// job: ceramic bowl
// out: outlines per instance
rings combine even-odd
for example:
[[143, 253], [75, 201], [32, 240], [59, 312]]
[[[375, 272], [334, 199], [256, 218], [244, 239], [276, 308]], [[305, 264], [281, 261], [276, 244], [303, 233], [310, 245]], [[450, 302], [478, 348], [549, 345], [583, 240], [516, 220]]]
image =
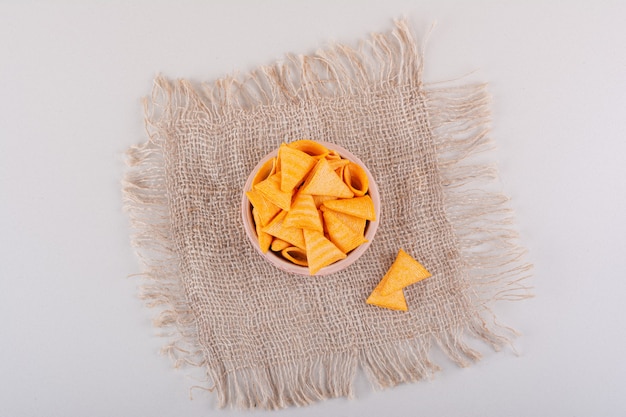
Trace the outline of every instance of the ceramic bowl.
[[[376, 182], [366, 165], [358, 158], [346, 149], [332, 143], [316, 141], [329, 149], [337, 151], [341, 156], [361, 166], [367, 174], [369, 183], [369, 189], [368, 193], [372, 199], [376, 214], [376, 220], [367, 222], [364, 236], [368, 240], [349, 253], [346, 258], [320, 269], [315, 276], [332, 274], [343, 270], [359, 259], [367, 250], [373, 241], [381, 218], [380, 196]], [[281, 270], [291, 273], [309, 276], [309, 267], [296, 265], [285, 259], [278, 253], [268, 250], [265, 254], [260, 250], [255, 225], [252, 214], [252, 207], [245, 193], [250, 190], [255, 173], [270, 159], [277, 156], [278, 149], [263, 157], [250, 174], [245, 184], [242, 194], [241, 209], [242, 219], [245, 231], [252, 245], [265, 260]]]

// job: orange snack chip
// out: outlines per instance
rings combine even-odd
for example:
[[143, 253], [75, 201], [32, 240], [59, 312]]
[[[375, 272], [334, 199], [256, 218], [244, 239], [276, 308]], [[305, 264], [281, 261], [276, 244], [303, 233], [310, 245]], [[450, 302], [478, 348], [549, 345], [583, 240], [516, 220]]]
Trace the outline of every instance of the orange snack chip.
[[367, 241], [361, 232], [359, 233], [341, 221], [333, 211], [328, 210], [323, 213], [324, 222], [326, 226], [330, 240], [343, 252], [346, 254]]
[[[254, 189], [252, 189], [246, 193], [249, 200], [252, 205], [256, 210], [260, 220], [261, 225], [264, 226], [268, 224], [281, 210], [281, 208], [272, 203], [264, 197], [261, 193]], [[257, 222], [255, 219], [255, 223]]]
[[262, 166], [257, 172], [254, 177], [252, 183], [253, 186], [262, 181], [266, 179], [272, 175], [276, 172], [277, 164], [277, 159], [278, 158], [274, 157], [265, 162]]
[[280, 252], [284, 249], [289, 247], [293, 245], [290, 243], [277, 238], [272, 239], [271, 247], [270, 245], [271, 250], [276, 252]]
[[284, 192], [291, 192], [304, 180], [307, 175], [316, 164], [316, 159], [306, 153], [288, 146], [286, 144], [282, 144], [279, 149], [278, 154], [281, 162], [280, 181], [280, 189]]
[[286, 144], [291, 148], [296, 149], [316, 158], [317, 159], [323, 158], [328, 156], [330, 152], [326, 147], [319, 143], [312, 140], [303, 139]]
[[353, 216], [343, 213], [332, 210], [322, 205], [320, 209], [323, 213], [327, 212], [331, 212], [340, 220], [345, 224], [351, 228], [356, 232], [364, 236], [367, 220], [363, 218]]
[[301, 192], [305, 194], [321, 195], [334, 196], [344, 198], [349, 198], [353, 197], [353, 194], [348, 187], [336, 173], [331, 168], [328, 161], [325, 159], [320, 159], [315, 166], [301, 188]]
[[306, 249], [302, 229], [284, 227], [283, 222], [287, 212], [282, 210], [268, 225], [262, 228], [262, 231], [302, 249]]
[[369, 195], [365, 195], [365, 196], [348, 199], [341, 199], [325, 201], [323, 205], [329, 209], [369, 220], [376, 220], [375, 208], [372, 200]]
[[262, 252], [265, 253], [268, 251], [272, 242], [273, 238], [271, 235], [262, 231], [262, 227], [258, 212], [254, 207], [252, 211], [254, 220], [256, 224], [256, 229], [259, 245]]
[[303, 229], [307, 229], [316, 230], [322, 232], [323, 228], [321, 219], [312, 196], [302, 193], [298, 193], [294, 199], [293, 203], [290, 210], [287, 214], [284, 220], [284, 227], [293, 227]]
[[345, 259], [347, 255], [338, 248], [320, 232], [306, 229], [303, 230], [310, 276], [313, 275], [325, 266], [329, 265], [341, 259]]
[[380, 291], [383, 296], [386, 296], [410, 285], [418, 282], [431, 276], [431, 273], [425, 269], [422, 265], [405, 252], [404, 250], [400, 249], [395, 260], [381, 281], [381, 286]]
[[308, 266], [307, 255], [307, 251], [296, 247], [287, 247], [281, 251], [281, 255], [285, 258], [289, 260], [293, 263], [297, 265], [304, 266]]
[[339, 153], [335, 150], [330, 150], [328, 156], [327, 154], [326, 159], [330, 161], [336, 159], [341, 159], [341, 157]]
[[355, 196], [359, 197], [363, 196], [367, 193], [369, 186], [369, 181], [366, 173], [364, 169], [357, 164], [350, 162], [343, 168], [343, 179], [346, 184]]
[[383, 296], [378, 285], [374, 290], [367, 299], [366, 302], [368, 304], [374, 305], [379, 307], [402, 311], [408, 311], [408, 307], [406, 301], [403, 290], [401, 289], [386, 296]]
[[287, 211], [290, 209], [292, 196], [292, 192], [285, 192], [281, 190], [280, 181], [280, 174], [275, 174], [271, 176], [255, 185], [254, 189], [260, 193], [268, 200], [283, 210]]

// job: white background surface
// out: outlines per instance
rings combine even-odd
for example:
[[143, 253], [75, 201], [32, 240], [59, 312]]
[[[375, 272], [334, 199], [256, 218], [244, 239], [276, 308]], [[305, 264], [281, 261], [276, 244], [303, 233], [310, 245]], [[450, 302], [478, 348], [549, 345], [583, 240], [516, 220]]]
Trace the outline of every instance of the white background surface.
[[139, 280], [125, 277], [140, 270], [129, 240], [129, 223], [121, 207], [120, 181], [124, 172], [123, 151], [144, 139], [140, 98], [150, 94], [152, 79], [159, 72], [167, 76], [206, 80], [274, 61], [287, 52], [308, 53], [331, 41], [353, 42], [370, 32], [389, 30], [393, 19], [405, 13], [420, 36], [437, 20], [426, 51], [425, 81], [447, 80], [476, 70], [467, 80], [489, 82], [493, 98], [493, 131], [504, 191], [512, 197], [523, 241], [535, 266], [535, 299], [495, 307], [501, 319], [524, 333], [515, 343], [520, 355], [483, 349], [484, 360], [465, 370], [442, 360], [444, 370], [432, 380], [374, 392], [363, 378], [356, 382], [357, 400], [331, 400], [305, 408], [280, 411], [274, 415], [391, 416], [626, 416], [626, 307], [626, 219], [626, 115], [626, 8], [623, 2], [515, 2], [416, 0], [293, 2], [167, 2], [146, 0], [133, 2], [0, 1], [0, 416], [164, 416], [249, 415], [229, 410], [217, 412], [213, 396], [198, 390], [189, 401], [189, 387], [195, 383], [185, 370], [173, 370], [169, 359], [157, 354], [164, 341], [150, 323], [153, 315], [137, 297]]

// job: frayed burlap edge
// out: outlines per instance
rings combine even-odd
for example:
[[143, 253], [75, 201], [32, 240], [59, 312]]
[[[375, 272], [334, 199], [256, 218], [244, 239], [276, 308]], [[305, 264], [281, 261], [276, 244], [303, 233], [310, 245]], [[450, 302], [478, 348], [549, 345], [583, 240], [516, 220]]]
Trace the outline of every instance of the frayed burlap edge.
[[[430, 376], [440, 368], [428, 356], [434, 343], [455, 363], [465, 367], [482, 356], [469, 345], [472, 338], [482, 340], [497, 350], [511, 341], [516, 331], [498, 323], [490, 307], [494, 301], [522, 299], [529, 296], [529, 289], [524, 283], [531, 267], [523, 260], [525, 251], [519, 245], [507, 199], [501, 193], [486, 191], [496, 175], [495, 167], [472, 161], [473, 156], [489, 147], [489, 99], [483, 84], [443, 89], [424, 87], [421, 80], [422, 62], [420, 51], [405, 21], [401, 19], [391, 33], [374, 35], [356, 49], [340, 45], [306, 56], [287, 56], [285, 62], [259, 69], [244, 77], [228, 77], [196, 88], [186, 80], [172, 82], [160, 77], [156, 79], [152, 99], [146, 102], [147, 142], [128, 150], [129, 170], [124, 181], [125, 204], [135, 231], [133, 242], [145, 266], [142, 296], [149, 306], [162, 308], [154, 324], [174, 331], [164, 334], [171, 339], [163, 350], [171, 356], [176, 367], [184, 363], [204, 368], [218, 396], [219, 406], [274, 409], [294, 405], [306, 405], [322, 399], [352, 395], [352, 385], [358, 365], [362, 367], [375, 387], [389, 387]], [[467, 275], [468, 290], [476, 313], [461, 326], [417, 338], [359, 351], [355, 350], [311, 359], [302, 363], [229, 371], [208, 362], [211, 353], [202, 351], [193, 313], [187, 303], [185, 286], [179, 271], [179, 254], [172, 238], [164, 157], [167, 141], [159, 132], [167, 131], [167, 123], [182, 117], [189, 102], [201, 105], [218, 124], [225, 108], [245, 111], [253, 106], [274, 105], [293, 105], [313, 97], [331, 97], [400, 86], [417, 87], [428, 113], [432, 139], [436, 146], [447, 217], [455, 231]]]
[[[170, 356], [176, 367], [186, 364], [202, 367], [206, 364], [201, 350], [198, 346], [194, 315], [188, 305], [184, 286], [179, 269], [179, 259], [172, 236], [167, 190], [167, 178], [165, 174], [165, 164], [162, 148], [163, 143], [161, 138], [148, 128], [148, 141], [143, 144], [131, 147], [127, 152], [127, 163], [129, 169], [123, 181], [124, 207], [129, 214], [134, 233], [131, 241], [143, 266], [143, 272], [137, 275], [146, 278], [140, 289], [140, 298], [146, 301], [146, 306], [159, 309], [159, 315], [152, 321], [157, 328], [170, 329], [161, 334], [169, 339], [169, 343], [162, 348], [161, 352]], [[150, 118], [146, 101], [146, 118]]]

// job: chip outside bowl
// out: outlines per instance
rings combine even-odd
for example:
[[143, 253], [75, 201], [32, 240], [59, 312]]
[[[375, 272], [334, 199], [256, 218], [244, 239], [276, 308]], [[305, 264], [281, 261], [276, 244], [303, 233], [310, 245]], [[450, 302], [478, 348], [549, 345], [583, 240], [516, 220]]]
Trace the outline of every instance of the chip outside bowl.
[[[329, 149], [337, 151], [342, 158], [346, 158], [358, 164], [363, 168], [367, 175], [369, 183], [369, 194], [372, 199], [376, 215], [376, 220], [368, 222], [365, 232], [365, 237], [367, 241], [359, 246], [348, 254], [346, 258], [323, 268], [314, 275], [316, 276], [327, 275], [344, 270], [362, 256], [370, 246], [373, 240], [379, 224], [381, 214], [380, 197], [377, 185], [371, 173], [365, 164], [358, 158], [350, 152], [342, 147], [328, 142], [316, 141]], [[259, 246], [254, 222], [252, 214], [252, 207], [245, 193], [251, 189], [253, 179], [255, 174], [263, 165], [268, 160], [278, 155], [278, 148], [261, 159], [251, 172], [246, 182], [242, 193], [241, 212], [244, 229], [252, 245], [259, 254], [267, 261], [276, 267], [286, 272], [296, 274], [310, 276], [308, 267], [298, 266], [284, 259], [270, 250], [266, 253], [262, 252]]]

